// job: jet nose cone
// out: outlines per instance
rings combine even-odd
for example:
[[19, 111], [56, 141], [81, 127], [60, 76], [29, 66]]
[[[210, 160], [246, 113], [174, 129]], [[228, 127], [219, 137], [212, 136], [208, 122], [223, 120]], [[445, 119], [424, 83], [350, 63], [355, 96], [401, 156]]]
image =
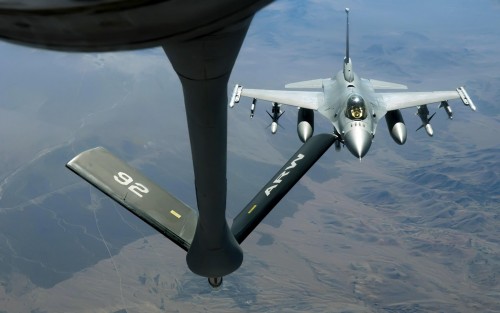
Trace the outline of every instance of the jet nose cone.
[[355, 128], [345, 133], [345, 144], [350, 152], [355, 156], [360, 159], [364, 157], [368, 151], [371, 145], [373, 136], [367, 131], [361, 128]]

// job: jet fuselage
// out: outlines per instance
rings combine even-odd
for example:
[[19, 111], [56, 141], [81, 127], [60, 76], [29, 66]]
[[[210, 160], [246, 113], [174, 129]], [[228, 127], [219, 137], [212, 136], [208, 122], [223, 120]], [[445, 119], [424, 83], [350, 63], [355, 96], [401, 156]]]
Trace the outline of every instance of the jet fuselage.
[[323, 81], [323, 90], [325, 99], [324, 105], [319, 107], [318, 111], [332, 122], [336, 133], [352, 154], [358, 158], [362, 158], [368, 152], [375, 134], [378, 121], [385, 113], [378, 108], [376, 95], [371, 87], [357, 76], [355, 73], [352, 73], [353, 79], [351, 82], [345, 80], [343, 71], [339, 71], [335, 78]]

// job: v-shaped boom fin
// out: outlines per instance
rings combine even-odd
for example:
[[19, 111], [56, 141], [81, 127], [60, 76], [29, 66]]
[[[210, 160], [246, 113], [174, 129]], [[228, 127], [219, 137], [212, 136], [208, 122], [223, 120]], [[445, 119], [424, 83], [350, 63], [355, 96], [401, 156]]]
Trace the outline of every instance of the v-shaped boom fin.
[[141, 219], [186, 251], [190, 248], [195, 233], [198, 217], [197, 212], [180, 201], [143, 175], [138, 171], [116, 157], [102, 147], [98, 147], [83, 152], [67, 163], [67, 167]]
[[312, 166], [328, 149], [338, 138], [332, 134], [321, 134], [312, 137], [303, 144], [299, 149], [277, 173], [257, 194], [238, 215], [233, 221], [231, 230], [239, 244], [243, 242], [246, 238], [289, 191]]

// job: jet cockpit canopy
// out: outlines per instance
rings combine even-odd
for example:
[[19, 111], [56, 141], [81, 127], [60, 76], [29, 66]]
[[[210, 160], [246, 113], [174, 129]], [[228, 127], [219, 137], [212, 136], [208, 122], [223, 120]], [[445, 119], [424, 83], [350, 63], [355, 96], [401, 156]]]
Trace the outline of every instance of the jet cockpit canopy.
[[347, 103], [346, 111], [345, 112], [347, 117], [352, 120], [362, 120], [366, 118], [367, 114], [367, 112], [365, 102], [363, 98], [360, 95], [354, 94], [348, 98]]

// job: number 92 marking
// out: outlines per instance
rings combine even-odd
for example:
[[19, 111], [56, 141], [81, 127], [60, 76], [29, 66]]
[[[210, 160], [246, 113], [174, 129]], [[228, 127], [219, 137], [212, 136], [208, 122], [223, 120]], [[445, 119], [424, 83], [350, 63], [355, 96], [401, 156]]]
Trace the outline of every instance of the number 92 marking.
[[123, 172], [118, 172], [117, 175], [113, 176], [115, 181], [122, 185], [127, 186], [128, 186], [128, 189], [139, 197], [142, 198], [144, 193], [145, 194], [146, 194], [150, 191], [147, 187], [140, 183], [134, 182], [133, 178], [129, 175]]

